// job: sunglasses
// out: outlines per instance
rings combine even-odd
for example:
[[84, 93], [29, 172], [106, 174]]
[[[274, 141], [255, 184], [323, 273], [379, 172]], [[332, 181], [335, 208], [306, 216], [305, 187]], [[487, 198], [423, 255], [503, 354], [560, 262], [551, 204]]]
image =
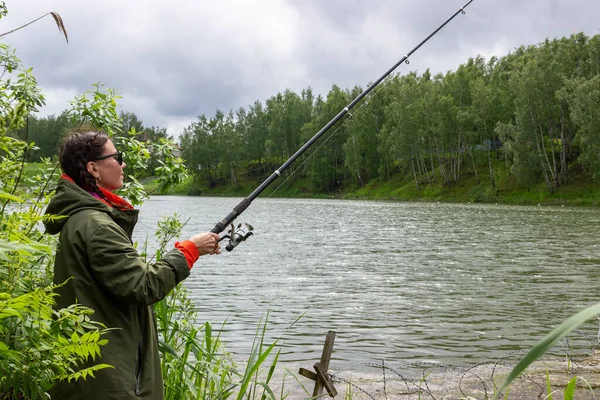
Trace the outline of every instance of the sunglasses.
[[89, 160], [90, 161], [97, 161], [105, 159], [112, 157], [114, 157], [120, 166], [121, 165], [123, 164], [123, 154], [122, 152], [118, 152], [116, 153], [115, 153], [99, 157], [95, 159]]

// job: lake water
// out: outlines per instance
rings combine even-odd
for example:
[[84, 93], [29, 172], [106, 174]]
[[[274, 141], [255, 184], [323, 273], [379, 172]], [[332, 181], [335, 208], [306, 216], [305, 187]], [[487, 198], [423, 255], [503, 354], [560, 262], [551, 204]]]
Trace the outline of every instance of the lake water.
[[[228, 350], [242, 358], [249, 353], [259, 321], [270, 309], [268, 336], [273, 338], [285, 333], [282, 359], [289, 362], [305, 362], [308, 367], [319, 360], [326, 333], [331, 329], [337, 332], [332, 367], [385, 361], [396, 364], [424, 361], [447, 365], [491, 361], [511, 351], [527, 349], [570, 315], [600, 300], [600, 210], [593, 208], [541, 207], [465, 204], [286, 199], [263, 199], [259, 198], [235, 221], [252, 223], [255, 235], [229, 253], [200, 258], [185, 284], [199, 310], [201, 321], [210, 320], [216, 330], [227, 319], [222, 335]], [[194, 233], [211, 229], [242, 199], [161, 196], [152, 198], [143, 205], [135, 239], [143, 241], [147, 233], [152, 237], [159, 217], [177, 212], [183, 220], [191, 218], [184, 230], [183, 239]], [[596, 343], [598, 321], [591, 321], [583, 327], [589, 335], [586, 341]], [[286, 330], [300, 315], [300, 319], [291, 329]]]

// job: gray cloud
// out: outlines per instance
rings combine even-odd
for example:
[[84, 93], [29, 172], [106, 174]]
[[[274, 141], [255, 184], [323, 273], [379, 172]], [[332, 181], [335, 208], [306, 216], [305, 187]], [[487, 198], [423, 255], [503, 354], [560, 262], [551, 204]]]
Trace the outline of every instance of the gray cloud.
[[[135, 112], [147, 125], [168, 127], [171, 134], [178, 134], [182, 127], [203, 113], [213, 115], [217, 108], [226, 111], [246, 106], [289, 88], [296, 91], [309, 87], [324, 95], [334, 83], [346, 88], [365, 84], [377, 78], [463, 4], [466, 0], [303, 0], [226, 0], [217, 2], [184, 0], [163, 1], [143, 0], [89, 2], [77, 0], [56, 0], [51, 3], [41, 0], [8, 0], [9, 16], [0, 22], [0, 31], [6, 31], [50, 11], [56, 11], [62, 16], [70, 37], [68, 46], [60, 37], [52, 20], [47, 18], [25, 29], [5, 37], [4, 42], [13, 45], [26, 66], [34, 66], [34, 73], [47, 95], [46, 113], [56, 113], [67, 107], [74, 94], [90, 89], [93, 82], [99, 81], [121, 90], [123, 110]], [[443, 73], [479, 54], [501, 56], [521, 45], [538, 44], [546, 38], [562, 37], [581, 31], [591, 36], [600, 33], [600, 3], [596, 0], [475, 0], [467, 9], [467, 14], [457, 18], [412, 57], [410, 65], [401, 67], [401, 72], [430, 70]]]

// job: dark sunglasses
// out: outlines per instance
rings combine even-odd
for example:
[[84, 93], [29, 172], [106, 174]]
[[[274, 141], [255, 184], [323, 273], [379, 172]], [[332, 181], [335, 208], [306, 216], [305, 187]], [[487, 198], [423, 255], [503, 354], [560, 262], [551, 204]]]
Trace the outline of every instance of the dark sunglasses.
[[123, 164], [123, 153], [119, 152], [118, 152], [116, 153], [115, 153], [99, 157], [95, 159], [89, 160], [90, 161], [97, 161], [105, 159], [112, 157], [114, 157], [120, 166], [121, 165]]

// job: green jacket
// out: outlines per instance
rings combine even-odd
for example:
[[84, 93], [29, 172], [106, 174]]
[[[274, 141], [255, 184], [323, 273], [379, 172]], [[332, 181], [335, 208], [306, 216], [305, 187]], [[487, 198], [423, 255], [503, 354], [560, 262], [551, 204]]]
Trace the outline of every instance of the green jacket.
[[175, 286], [189, 275], [189, 268], [184, 255], [177, 248], [171, 251], [155, 264], [146, 264], [133, 247], [131, 237], [138, 218], [138, 209], [121, 210], [107, 205], [69, 180], [61, 178], [54, 196], [45, 213], [69, 217], [45, 222], [47, 233], [60, 234], [54, 269], [54, 282], [59, 285], [72, 277], [65, 285], [58, 289], [57, 308], [63, 308], [75, 303], [90, 307], [95, 311], [91, 318], [115, 329], [107, 334], [108, 344], [101, 347], [101, 359], [96, 358], [96, 362], [110, 364], [115, 369], [104, 369], [95, 373], [96, 378], [81, 379], [76, 382], [57, 384], [51, 391], [52, 399], [164, 399], [164, 390], [160, 367], [156, 323], [152, 305], [166, 296]]

